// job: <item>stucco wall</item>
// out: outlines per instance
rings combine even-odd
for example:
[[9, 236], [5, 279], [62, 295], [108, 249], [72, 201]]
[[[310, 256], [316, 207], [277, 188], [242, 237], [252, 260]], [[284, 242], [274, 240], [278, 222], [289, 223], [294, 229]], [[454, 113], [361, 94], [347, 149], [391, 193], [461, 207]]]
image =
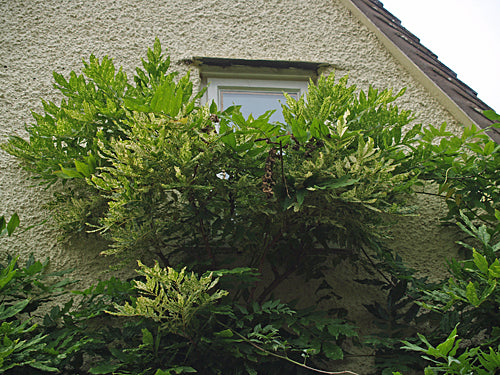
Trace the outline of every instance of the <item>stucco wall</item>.
[[[40, 98], [55, 100], [51, 72], [55, 70], [64, 75], [81, 68], [81, 60], [92, 53], [99, 57], [107, 54], [130, 75], [157, 35], [168, 48], [175, 68], [186, 69], [179, 61], [195, 56], [326, 62], [337, 67], [338, 77], [349, 72], [350, 82], [366, 89], [370, 83], [377, 87], [408, 88], [406, 95], [399, 100], [402, 107], [415, 111], [421, 123], [456, 123], [450, 114], [424, 90], [383, 47], [376, 37], [337, 0], [163, 0], [111, 0], [101, 1], [79, 0], [0, 0], [0, 142], [4, 142], [10, 133], [25, 135], [24, 124], [31, 121], [30, 110], [40, 111]], [[13, 157], [0, 150], [0, 214], [19, 213], [23, 227], [37, 225], [26, 233], [0, 242], [0, 252], [8, 251], [26, 255], [33, 251], [39, 256], [50, 256], [55, 268], [78, 267], [79, 277], [89, 280], [107, 268], [108, 260], [98, 256], [102, 245], [80, 239], [71, 243], [57, 243], [57, 231], [42, 222], [48, 219], [42, 207], [52, 193], [30, 182]], [[395, 245], [413, 265], [427, 272], [435, 272], [440, 254], [453, 252], [450, 234], [439, 227], [436, 214], [444, 208], [440, 202], [435, 201], [426, 204], [419, 217], [406, 219], [402, 225], [394, 229]], [[346, 289], [346, 296], [354, 294]]]

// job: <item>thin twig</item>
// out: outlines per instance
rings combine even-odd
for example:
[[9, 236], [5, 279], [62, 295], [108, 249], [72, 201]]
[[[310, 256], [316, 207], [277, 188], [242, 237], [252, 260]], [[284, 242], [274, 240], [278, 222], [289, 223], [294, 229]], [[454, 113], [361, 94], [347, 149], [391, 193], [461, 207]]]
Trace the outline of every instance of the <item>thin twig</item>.
[[279, 274], [276, 268], [273, 265], [273, 272], [275, 276], [274, 280], [267, 286], [259, 296], [257, 300], [261, 304], [267, 296], [280, 284], [289, 277], [292, 273], [296, 271], [298, 265], [296, 262], [294, 265], [286, 270], [285, 270], [283, 274]]
[[434, 196], [438, 197], [445, 198], [445, 196], [440, 194], [427, 192], [423, 191], [416, 191], [416, 194], [420, 194]]
[[271, 138], [258, 138], [254, 140], [256, 141], [255, 142], [261, 141], [265, 141], [269, 144], [276, 144], [277, 146], [278, 142], [273, 142], [269, 139]]
[[170, 266], [170, 264], [168, 258], [163, 254], [164, 253], [160, 250], [156, 252], [156, 253], [158, 257], [161, 261], [163, 264], [163, 265], [165, 268]]
[[275, 357], [289, 362], [300, 367], [313, 371], [318, 373], [330, 375], [340, 375], [344, 374], [355, 375], [360, 375], [356, 373], [348, 370], [340, 371], [326, 371], [311, 367], [296, 361], [286, 356], [283, 356], [265, 349], [251, 341], [246, 337], [235, 331], [228, 326], [218, 321], [218, 323], [232, 331], [235, 334], [249, 344], [255, 348], [267, 354]]
[[281, 140], [279, 141], [280, 147], [280, 155], [281, 167], [282, 179], [287, 195], [288, 198], [292, 198], [291, 197], [289, 193], [287, 184], [284, 172], [284, 163], [282, 142]]
[[212, 265], [215, 269], [216, 265], [216, 263], [215, 258], [212, 252], [208, 238], [203, 224], [203, 221], [200, 217], [199, 221], [200, 229], [204, 243], [206, 251], [207, 250], [210, 260], [211, 258]]
[[[258, 273], [262, 275], [264, 263], [265, 257], [270, 248], [280, 239], [282, 235], [281, 229], [265, 247], [261, 255], [259, 260], [259, 264]], [[258, 281], [256, 281], [255, 285], [252, 289], [250, 295], [250, 299], [253, 300], [255, 292], [257, 288], [257, 285]], [[267, 239], [268, 234], [267, 231], [265, 235]]]
[[393, 287], [395, 287], [395, 284], [379, 269], [371, 258], [367, 253], [363, 247], [364, 246], [361, 246], [361, 250], [362, 252], [371, 264], [376, 271], [378, 273]]

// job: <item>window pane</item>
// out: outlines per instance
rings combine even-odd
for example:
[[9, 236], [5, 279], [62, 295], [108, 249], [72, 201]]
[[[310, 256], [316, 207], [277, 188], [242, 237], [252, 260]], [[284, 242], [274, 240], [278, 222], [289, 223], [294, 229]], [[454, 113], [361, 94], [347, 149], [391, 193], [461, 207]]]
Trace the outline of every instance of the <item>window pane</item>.
[[[281, 103], [285, 103], [286, 99], [281, 91], [249, 90], [220, 89], [220, 103], [222, 110], [232, 105], [241, 105], [241, 112], [246, 117], [251, 114], [256, 118], [269, 110], [277, 110], [271, 117], [271, 121], [285, 122], [281, 112]], [[286, 92], [295, 99], [298, 99], [298, 92], [292, 92]]]

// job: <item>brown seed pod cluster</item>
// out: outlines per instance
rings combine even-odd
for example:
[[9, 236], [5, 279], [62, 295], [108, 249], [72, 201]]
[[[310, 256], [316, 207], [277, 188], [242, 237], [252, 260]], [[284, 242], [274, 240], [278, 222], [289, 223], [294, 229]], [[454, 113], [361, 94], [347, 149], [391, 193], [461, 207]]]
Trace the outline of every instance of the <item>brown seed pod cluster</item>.
[[274, 147], [269, 150], [265, 165], [265, 172], [262, 178], [262, 191], [266, 194], [267, 198], [271, 198], [274, 194], [273, 187], [276, 183], [273, 179], [273, 167], [275, 163], [276, 159], [277, 151]]
[[205, 127], [201, 129], [201, 132], [209, 134], [215, 131], [216, 127], [215, 128], [215, 124], [219, 123], [220, 120], [216, 114], [212, 114], [211, 113], [210, 118], [211, 123]]
[[300, 148], [300, 144], [296, 137], [295, 137], [292, 133], [291, 138], [294, 142], [294, 145], [292, 147], [293, 150], [298, 151]]
[[317, 138], [313, 138], [305, 145], [306, 151], [304, 154], [305, 157], [311, 157], [311, 154], [316, 150], [319, 148], [322, 148], [324, 145], [324, 141], [316, 139]]

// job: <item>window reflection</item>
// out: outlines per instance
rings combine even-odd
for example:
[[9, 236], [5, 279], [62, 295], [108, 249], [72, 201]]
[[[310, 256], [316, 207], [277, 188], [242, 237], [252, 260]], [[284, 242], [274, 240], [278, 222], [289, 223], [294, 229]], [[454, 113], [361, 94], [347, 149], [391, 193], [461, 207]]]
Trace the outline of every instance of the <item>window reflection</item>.
[[284, 120], [281, 109], [281, 103], [285, 103], [286, 101], [283, 91], [287, 92], [291, 97], [297, 100], [299, 96], [298, 91], [280, 90], [259, 90], [245, 89], [221, 88], [219, 91], [219, 101], [221, 109], [224, 109], [232, 105], [241, 105], [241, 111], [246, 119], [251, 113], [255, 119], [256, 118], [269, 110], [276, 110], [271, 117], [269, 121], [276, 122], [284, 122]]

